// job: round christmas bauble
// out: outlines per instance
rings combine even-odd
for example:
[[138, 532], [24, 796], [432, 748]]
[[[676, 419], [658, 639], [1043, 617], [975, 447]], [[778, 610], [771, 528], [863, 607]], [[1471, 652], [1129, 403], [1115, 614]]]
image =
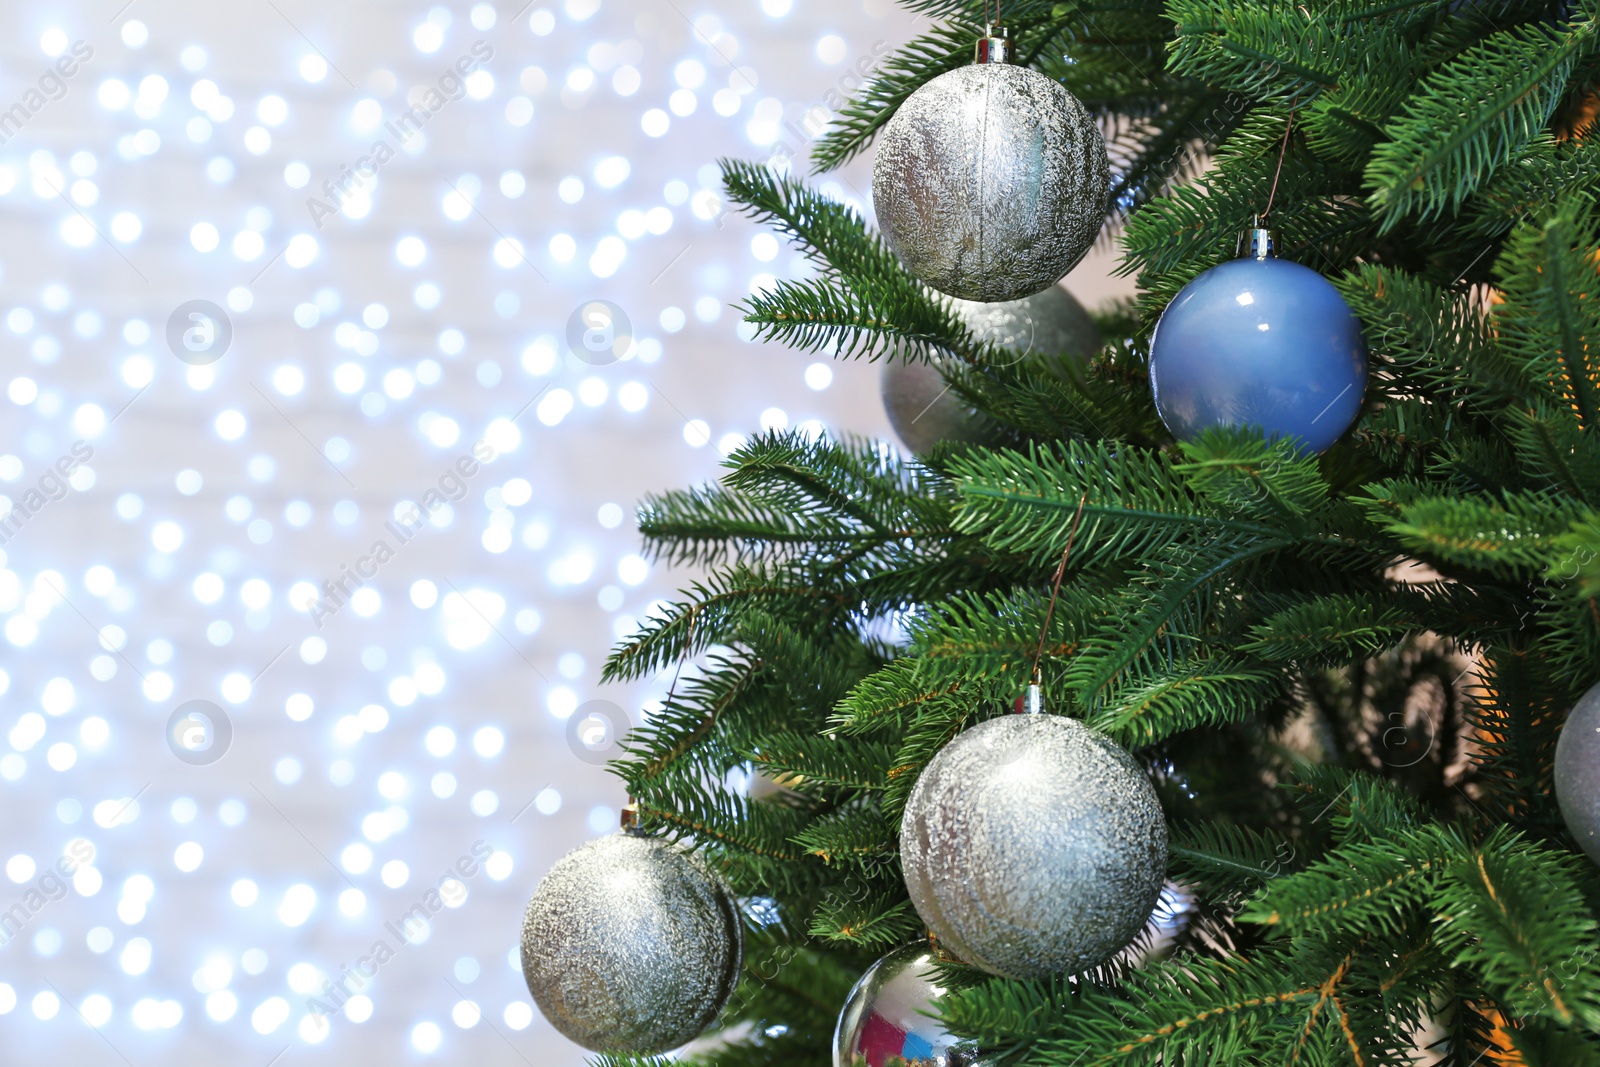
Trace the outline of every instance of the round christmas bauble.
[[1025, 980], [1078, 972], [1104, 962], [1136, 937], [1149, 918], [1162, 887], [1167, 863], [1167, 828], [1156, 794], [1147, 777], [1122, 747], [1074, 720], [1047, 714], [1021, 714], [993, 718], [957, 736], [930, 761], [912, 791], [903, 814], [900, 845], [905, 882], [917, 912], [944, 949], [992, 974]]
[[529, 990], [545, 1017], [564, 1035], [590, 1051], [652, 1055], [674, 1049], [692, 1040], [710, 1025], [733, 994], [742, 958], [742, 931], [737, 903], [726, 886], [691, 855], [658, 839], [624, 833], [590, 841], [561, 859], [538, 886], [527, 906], [521, 942], [522, 966]]
[[[1016, 359], [1057, 358], [1086, 362], [1100, 347], [1099, 331], [1087, 310], [1063, 287], [1055, 286], [1021, 300], [990, 303], [953, 299], [952, 307], [978, 340], [995, 343], [1016, 353]], [[897, 436], [913, 454], [927, 455], [940, 440], [982, 443], [988, 436], [983, 418], [950, 389], [942, 374], [943, 361], [911, 362], [886, 361], [881, 377], [881, 394], [888, 418]]]
[[874, 169], [873, 195], [878, 222], [887, 242], [910, 272], [937, 290], [959, 298], [987, 302], [1013, 300], [1039, 292], [1056, 283], [1084, 256], [1101, 230], [1111, 176], [1103, 137], [1088, 110], [1060, 84], [1037, 71], [1003, 62], [986, 62], [949, 71], [927, 82], [904, 101], [883, 130]]
[[1307, 266], [1266, 255], [1254, 255], [1215, 266], [1187, 285], [1164, 311], [1152, 338], [1149, 367], [1155, 403], [1166, 426], [1179, 440], [1188, 440], [1211, 426], [1256, 425], [1268, 434], [1294, 438], [1315, 452], [1325, 451], [1349, 428], [1361, 410], [1368, 374], [1366, 347], [1358, 319], [1331, 283]]
[[1015, 352], [1017, 361], [1034, 357], [1062, 357], [1084, 363], [1095, 354], [1101, 343], [1099, 331], [1090, 313], [1062, 286], [1053, 285], [1043, 291], [1021, 299], [998, 302], [987, 302], [955, 299], [950, 302], [964, 323], [979, 341], [990, 342]]
[[1559, 736], [1555, 756], [1554, 776], [1557, 801], [1565, 823], [1579, 845], [1596, 864], [1600, 864], [1600, 684], [1587, 691], [1571, 712]]
[[894, 950], [875, 963], [856, 984], [848, 996], [836, 1027], [833, 1048], [833, 1067], [980, 1067], [985, 1061], [979, 1060], [971, 1047], [947, 1032], [936, 1017], [936, 999], [945, 992], [932, 968], [938, 957], [930, 941], [920, 941]]

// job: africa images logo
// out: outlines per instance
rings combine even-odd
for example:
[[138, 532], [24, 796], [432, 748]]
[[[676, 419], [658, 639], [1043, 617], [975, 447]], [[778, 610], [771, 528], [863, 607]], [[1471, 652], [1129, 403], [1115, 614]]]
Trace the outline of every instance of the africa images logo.
[[183, 762], [197, 766], [209, 765], [221, 759], [231, 744], [233, 734], [230, 717], [216, 704], [205, 699], [194, 699], [179, 705], [170, 715], [166, 729], [167, 746]]
[[230, 346], [233, 332], [230, 319], [220, 306], [202, 298], [181, 303], [170, 315], [165, 330], [168, 347], [177, 358], [186, 363], [196, 366], [207, 366], [221, 359]]

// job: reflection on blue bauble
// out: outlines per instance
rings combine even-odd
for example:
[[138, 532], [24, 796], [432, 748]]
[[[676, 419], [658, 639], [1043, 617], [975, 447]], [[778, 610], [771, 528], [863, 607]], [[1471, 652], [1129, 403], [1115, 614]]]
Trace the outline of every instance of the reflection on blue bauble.
[[1151, 342], [1150, 373], [1156, 405], [1165, 425], [1179, 440], [1189, 440], [1211, 426], [1258, 426], [1270, 436], [1292, 437], [1318, 453], [1330, 447], [1356, 419], [1362, 405], [1367, 378], [1367, 354], [1360, 323], [1333, 285], [1312, 269], [1298, 263], [1269, 257], [1232, 260], [1205, 272], [1183, 289], [1164, 312]]

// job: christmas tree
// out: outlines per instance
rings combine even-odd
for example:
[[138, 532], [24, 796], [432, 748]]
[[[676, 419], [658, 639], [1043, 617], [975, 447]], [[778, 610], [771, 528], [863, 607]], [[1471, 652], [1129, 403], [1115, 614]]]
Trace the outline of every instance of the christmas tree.
[[[936, 1011], [995, 1065], [1600, 1064], [1600, 879], [1566, 826], [1554, 794], [1555, 750], [1570, 709], [1600, 677], [1600, 312], [1600, 135], [1600, 4], [1518, 0], [1011, 0], [1003, 13], [1018, 61], [1057, 81], [1086, 105], [1104, 132], [1113, 167], [1108, 226], [1141, 293], [1132, 304], [1097, 310], [1106, 344], [1088, 364], [1021, 358], [974, 334], [947, 300], [917, 280], [861, 216], [777, 167], [726, 162], [726, 195], [807, 253], [816, 271], [752, 297], [743, 312], [766, 342], [847, 358], [940, 362], [954, 393], [984, 416], [986, 443], [947, 442], [915, 462], [874, 441], [770, 432], [730, 455], [721, 483], [650, 498], [639, 513], [643, 539], [659, 558], [707, 574], [610, 657], [610, 680], [689, 670], [617, 764], [645, 831], [695, 848], [746, 903], [743, 980], [700, 1064], [825, 1065], [845, 995], [877, 957], [925, 934], [900, 870], [900, 816], [924, 766], [958, 735], [1012, 710], [1037, 667], [1050, 712], [1079, 720], [1129, 750], [1156, 786], [1170, 832], [1171, 944], [1132, 951], [1085, 973], [1020, 982], [950, 962]], [[1320, 271], [1359, 317], [1371, 360], [1365, 401], [1354, 427], [1320, 456], [1252, 426], [1217, 427], [1177, 442], [1151, 402], [1151, 329], [1182, 287], [1227, 259], [1268, 203], [1279, 255]], [[910, 93], [970, 61], [986, 15], [980, 2], [909, 0], [939, 26], [891, 56], [816, 145], [819, 172], [867, 151]], [[743, 770], [770, 784], [754, 794], [729, 784]]]

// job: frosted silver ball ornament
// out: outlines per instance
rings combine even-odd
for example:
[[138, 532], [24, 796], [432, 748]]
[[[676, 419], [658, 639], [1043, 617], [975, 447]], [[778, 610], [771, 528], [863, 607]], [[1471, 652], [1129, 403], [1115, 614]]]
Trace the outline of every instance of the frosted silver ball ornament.
[[[976, 338], [1014, 351], [1016, 360], [1060, 358], [1085, 363], [1100, 347], [1099, 331], [1088, 311], [1065, 289], [1054, 284], [1046, 290], [1020, 300], [991, 303], [962, 300], [951, 300], [953, 309]], [[974, 410], [950, 389], [941, 371], [944, 362], [908, 362], [886, 361], [881, 377], [881, 394], [888, 418], [897, 436], [913, 454], [926, 455], [942, 440], [981, 444], [987, 437], [985, 423]]]
[[[901, 828], [901, 855], [906, 887], [920, 917], [946, 950], [989, 973], [1022, 980], [1077, 972], [1104, 962], [1133, 940], [1145, 925], [1161, 891], [1169, 853], [1164, 816], [1148, 778], [1120, 746], [1074, 720], [1047, 714], [1015, 714], [989, 720], [955, 737], [927, 765], [906, 803]], [[1030, 702], [1037, 707], [1037, 689], [1030, 688]]]
[[1554, 776], [1557, 801], [1565, 823], [1579, 845], [1594, 863], [1600, 864], [1600, 684], [1586, 692], [1573, 709], [1560, 733], [1555, 754]]
[[833, 1049], [833, 1067], [983, 1067], [972, 1048], [947, 1032], [936, 1017], [937, 999], [945, 993], [933, 969], [938, 957], [931, 943], [924, 940], [896, 949], [877, 961], [862, 977], [849, 993], [836, 1028]]
[[1088, 110], [1061, 85], [1041, 73], [1009, 62], [1010, 42], [998, 31], [978, 43], [979, 62], [938, 76], [911, 93], [883, 129], [874, 166], [873, 196], [878, 222], [884, 236], [907, 270], [931, 287], [957, 298], [988, 302], [1015, 300], [1044, 290], [1065, 275], [1089, 250], [1101, 230], [1110, 187], [1110, 169], [1103, 137]]
[[737, 903], [726, 886], [695, 857], [658, 839], [624, 833], [590, 841], [560, 860], [538, 886], [527, 906], [521, 942], [522, 969], [531, 995], [548, 1021], [570, 1040], [594, 1052], [653, 1055], [683, 1046], [704, 1031], [726, 1005], [737, 983], [742, 955], [742, 931]]

